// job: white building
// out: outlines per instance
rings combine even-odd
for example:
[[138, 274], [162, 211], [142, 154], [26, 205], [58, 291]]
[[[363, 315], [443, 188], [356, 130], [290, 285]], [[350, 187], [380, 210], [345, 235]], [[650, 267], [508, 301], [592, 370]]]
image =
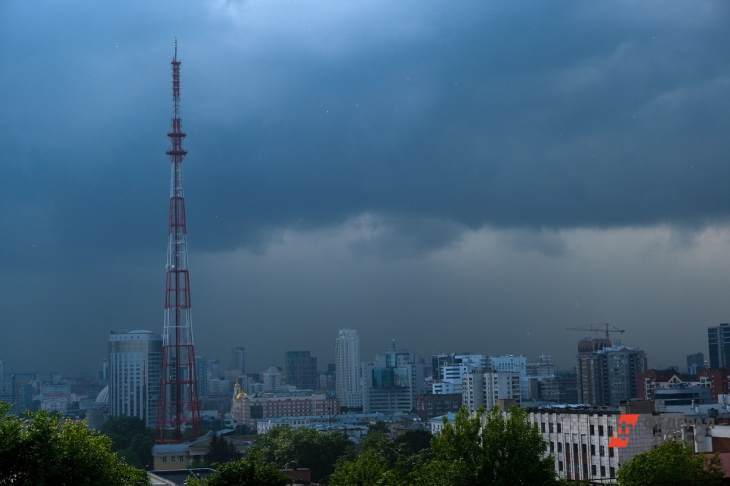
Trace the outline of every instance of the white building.
[[112, 332], [109, 337], [109, 400], [110, 412], [112, 416], [133, 416], [144, 420], [148, 427], [156, 427], [160, 385], [162, 339], [160, 335], [144, 330], [137, 330], [128, 332], [118, 333]]
[[506, 372], [515, 373], [519, 375], [521, 391], [521, 395], [526, 398], [529, 394], [529, 383], [527, 371], [527, 357], [520, 355], [504, 355], [500, 356], [490, 356], [489, 361], [490, 367], [497, 372]]
[[337, 399], [341, 407], [348, 409], [362, 409], [363, 403], [362, 394], [360, 364], [360, 348], [359, 337], [356, 330], [350, 329], [340, 329], [336, 341], [335, 359], [336, 369], [336, 393]]
[[616, 479], [619, 468], [637, 454], [653, 449], [666, 440], [673, 439], [683, 440], [697, 452], [710, 452], [712, 447], [706, 419], [674, 413], [623, 414], [618, 410], [583, 407], [563, 407], [531, 409], [528, 420], [537, 427], [548, 447], [546, 453], [553, 457], [556, 472], [561, 479], [613, 483]]
[[496, 405], [498, 400], [514, 400], [518, 405], [521, 400], [521, 382], [519, 373], [509, 372], [486, 371], [481, 369], [472, 369], [464, 377], [462, 396], [464, 405], [471, 411], [475, 411], [483, 407], [488, 411]]
[[262, 372], [263, 392], [275, 392], [280, 390], [282, 385], [282, 375], [281, 371], [278, 367], [272, 366]]

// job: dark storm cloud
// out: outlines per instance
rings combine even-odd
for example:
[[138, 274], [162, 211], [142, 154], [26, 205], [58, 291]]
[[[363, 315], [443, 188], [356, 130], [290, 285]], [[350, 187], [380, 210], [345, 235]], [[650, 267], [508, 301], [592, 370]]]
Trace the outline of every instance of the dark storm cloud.
[[[159, 247], [166, 179], [164, 129], [167, 112], [167, 59], [172, 31], [180, 31], [184, 56], [184, 107], [189, 138], [188, 189], [196, 247], [213, 249], [258, 244], [274, 228], [288, 226], [303, 228], [337, 224], [363, 213], [376, 213], [416, 229], [414, 243], [424, 226], [407, 220], [440, 222], [434, 229], [449, 227], [441, 238], [426, 237], [425, 246], [449, 241], [455, 226], [477, 228], [486, 225], [523, 228], [605, 226], [706, 221], [725, 218], [730, 207], [723, 182], [730, 177], [729, 62], [722, 52], [730, 40], [728, 8], [723, 1], [701, 3], [702, 9], [618, 3], [609, 9], [579, 2], [519, 3], [510, 2], [406, 3], [395, 8], [384, 2], [349, 17], [346, 7], [328, 9], [328, 3], [252, 2], [201, 2], [174, 14], [169, 3], [130, 2], [123, 7], [85, 7], [80, 2], [40, 9], [25, 2], [4, 3], [1, 39], [4, 156], [2, 205], [4, 231], [14, 235], [3, 254], [31, 256], [39, 244], [84, 254], [98, 247], [122, 249]], [[301, 11], [310, 13], [297, 24]]]
[[[479, 1], [448, 2], [410, 1], [335, 2], [280, 0], [170, 2], [67, 2], [5, 0], [0, 3], [0, 245], [2, 314], [17, 325], [15, 348], [34, 341], [36, 329], [53, 329], [59, 339], [84, 325], [89, 334], [77, 343], [97, 346], [109, 327], [157, 327], [159, 296], [149, 289], [164, 251], [168, 172], [165, 135], [169, 121], [169, 60], [173, 35], [180, 37], [183, 66], [183, 113], [189, 156], [185, 166], [192, 250], [211, 254], [242, 247], [261, 254], [282, 241], [285, 231], [310, 232], [363, 224], [367, 233], [345, 245], [355, 257], [426, 258], [433, 250], [450, 250], [472, 230], [488, 227], [506, 231], [500, 242], [525, 254], [560, 259], [572, 251], [561, 230], [669, 224], [675, 228], [677, 247], [688, 246], [702, 226], [727, 219], [730, 207], [725, 181], [730, 180], [730, 58], [730, 7], [725, 0], [687, 2]], [[414, 303], [420, 298], [419, 282], [411, 282]]]

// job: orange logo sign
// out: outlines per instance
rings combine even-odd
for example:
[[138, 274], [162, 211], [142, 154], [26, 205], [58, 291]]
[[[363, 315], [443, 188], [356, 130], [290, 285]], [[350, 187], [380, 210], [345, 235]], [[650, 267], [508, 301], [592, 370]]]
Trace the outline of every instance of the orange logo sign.
[[617, 435], [609, 439], [609, 447], [618, 448], [625, 448], [628, 446], [631, 435], [638, 422], [639, 416], [638, 414], [622, 414], [619, 418], [618, 427], [616, 431]]

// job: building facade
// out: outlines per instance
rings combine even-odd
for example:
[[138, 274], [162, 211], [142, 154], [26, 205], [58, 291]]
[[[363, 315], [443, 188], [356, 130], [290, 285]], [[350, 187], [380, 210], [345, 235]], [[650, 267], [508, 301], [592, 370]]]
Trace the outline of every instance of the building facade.
[[158, 334], [143, 330], [119, 333], [112, 332], [109, 337], [109, 404], [111, 416], [126, 416], [137, 417], [145, 421], [147, 427], [155, 427], [157, 423], [157, 417], [160, 394], [160, 379], [162, 355], [162, 337]]
[[645, 353], [641, 350], [624, 346], [609, 346], [610, 342], [605, 339], [584, 339], [579, 344], [578, 369], [579, 401], [585, 404], [599, 406], [617, 406], [622, 402], [639, 396], [637, 385], [638, 376], [647, 369], [647, 362]]
[[723, 323], [718, 326], [708, 328], [708, 340], [709, 362], [710, 368], [730, 368], [730, 324]]
[[376, 412], [389, 414], [400, 413], [409, 413], [415, 409], [415, 398], [418, 392], [417, 386], [418, 374], [415, 357], [411, 352], [393, 351], [377, 355], [373, 363], [363, 366], [364, 383], [363, 390], [363, 406], [366, 413]]
[[462, 397], [462, 403], [471, 411], [476, 411], [483, 407], [487, 410], [490, 410], [497, 405], [498, 400], [512, 400], [518, 404], [521, 402], [521, 377], [519, 373], [504, 371], [495, 371], [480, 369], [471, 369], [464, 379]]
[[361, 382], [360, 347], [359, 337], [357, 331], [352, 329], [341, 329], [338, 333], [335, 349], [336, 367], [336, 394], [340, 407], [346, 410], [361, 410], [363, 406], [363, 402]]
[[285, 382], [298, 388], [303, 389], [309, 389], [313, 390], [319, 388], [319, 376], [317, 366], [317, 358], [311, 355], [309, 351], [287, 351], [285, 357]]

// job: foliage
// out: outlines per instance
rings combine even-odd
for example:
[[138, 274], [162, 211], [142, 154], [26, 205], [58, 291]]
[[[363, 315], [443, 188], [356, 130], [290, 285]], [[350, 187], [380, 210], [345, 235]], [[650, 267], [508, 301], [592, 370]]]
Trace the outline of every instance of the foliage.
[[121, 416], [109, 418], [101, 427], [101, 432], [110, 437], [112, 441], [112, 447], [114, 451], [118, 453], [129, 463], [137, 467], [143, 468], [148, 467], [152, 464], [152, 459], [151, 450], [154, 443], [154, 435], [152, 430], [146, 427], [144, 421], [136, 417], [130, 417]]
[[340, 457], [351, 454], [352, 444], [343, 433], [335, 432], [320, 432], [305, 428], [277, 427], [268, 433], [259, 437], [255, 445], [249, 451], [249, 456], [254, 459], [272, 464], [280, 468], [310, 468], [313, 482], [321, 482], [327, 479], [334, 469], [336, 463]]
[[210, 443], [208, 452], [205, 457], [205, 459], [208, 464], [221, 463], [225, 463], [239, 458], [239, 455], [234, 445], [225, 440], [225, 438], [221, 436], [213, 435]]
[[[477, 485], [484, 484], [512, 486], [521, 485], [548, 485], [557, 484], [552, 458], [545, 456], [545, 444], [538, 430], [528, 422], [526, 411], [514, 406], [507, 415], [496, 408], [487, 413], [480, 411], [472, 415], [463, 407], [458, 414], [454, 424], [446, 424], [442, 432], [432, 440], [434, 459], [444, 465], [448, 465], [448, 476], [456, 479], [451, 484]], [[430, 465], [420, 471], [438, 484], [449, 484], [447, 477], [439, 479], [437, 475], [439, 469]], [[427, 479], [421, 476], [418, 481]]]
[[414, 454], [420, 451], [428, 449], [430, 446], [432, 438], [432, 434], [428, 431], [424, 430], [408, 430], [399, 435], [395, 440], [396, 445], [401, 454]]
[[215, 473], [205, 479], [198, 479], [190, 477], [187, 482], [189, 486], [283, 486], [289, 483], [288, 478], [274, 466], [265, 462], [244, 458], [224, 464], [218, 467]]
[[82, 422], [61, 419], [43, 412], [38, 412], [19, 417], [9, 415], [7, 406], [0, 403], [0, 484], [44, 486], [69, 485], [79, 486], [94, 485], [148, 485], [146, 473], [128, 464], [112, 451], [110, 439], [105, 435], [92, 431]]
[[382, 485], [394, 485], [402, 483], [392, 469], [389, 460], [381, 452], [375, 449], [366, 449], [353, 460], [341, 461], [330, 478], [330, 484], [333, 486], [359, 486]]
[[717, 456], [712, 456], [708, 462], [703, 455], [695, 455], [690, 448], [678, 441], [667, 441], [655, 449], [637, 455], [621, 467], [618, 474], [618, 481], [621, 486], [645, 486], [660, 484], [714, 484], [721, 484], [723, 473]]

